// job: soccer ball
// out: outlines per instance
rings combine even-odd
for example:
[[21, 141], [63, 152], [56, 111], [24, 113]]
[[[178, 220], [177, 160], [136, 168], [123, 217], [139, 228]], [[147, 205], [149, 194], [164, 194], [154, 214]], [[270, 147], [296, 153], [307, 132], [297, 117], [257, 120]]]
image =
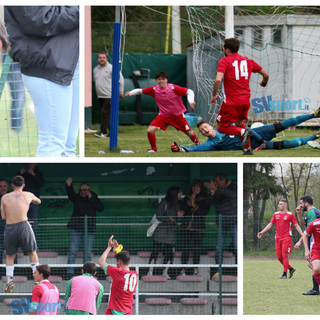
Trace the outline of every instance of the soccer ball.
[[250, 128], [252, 129], [260, 127], [264, 125], [262, 122], [254, 122], [251, 126]]

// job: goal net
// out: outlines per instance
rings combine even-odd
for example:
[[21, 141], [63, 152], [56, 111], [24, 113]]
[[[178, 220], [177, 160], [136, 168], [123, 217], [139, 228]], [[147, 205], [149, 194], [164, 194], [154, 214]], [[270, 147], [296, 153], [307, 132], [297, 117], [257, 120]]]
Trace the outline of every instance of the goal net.
[[[250, 82], [251, 94], [251, 107], [249, 113], [249, 122], [258, 121], [268, 123], [281, 120], [301, 114], [310, 113], [320, 107], [319, 93], [320, 89], [320, 8], [295, 6], [287, 7], [280, 6], [246, 7], [240, 7], [234, 6], [234, 36], [241, 41], [239, 53], [252, 59], [266, 69], [270, 76], [268, 86], [263, 89], [259, 84], [262, 76], [258, 74], [252, 74]], [[198, 7], [190, 6], [186, 8], [191, 29], [193, 44], [188, 51], [188, 61], [192, 68], [192, 72], [189, 72], [188, 86], [195, 89], [197, 105], [196, 112], [207, 121], [214, 123], [223, 98], [221, 88], [219, 92], [219, 98], [216, 105], [211, 104], [212, 89], [218, 62], [223, 55], [222, 48], [225, 36], [225, 7], [205, 6]], [[319, 125], [318, 121], [314, 119], [307, 125]]]

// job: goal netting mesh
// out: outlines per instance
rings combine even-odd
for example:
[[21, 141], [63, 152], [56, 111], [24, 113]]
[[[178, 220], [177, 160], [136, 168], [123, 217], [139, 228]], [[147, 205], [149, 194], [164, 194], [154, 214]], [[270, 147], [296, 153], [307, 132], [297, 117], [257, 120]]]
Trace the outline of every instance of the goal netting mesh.
[[[320, 107], [320, 40], [320, 7], [305, 7], [297, 6], [285, 7], [281, 6], [245, 7], [234, 6], [234, 34], [241, 42], [239, 53], [254, 60], [269, 72], [270, 78], [267, 88], [260, 87], [261, 75], [252, 73], [250, 84], [251, 90], [251, 106], [249, 114], [249, 122], [258, 121], [268, 123], [307, 113], [311, 113]], [[192, 68], [191, 76], [188, 80], [188, 86], [195, 88], [197, 105], [196, 112], [207, 121], [214, 123], [223, 98], [221, 88], [217, 105], [211, 105], [212, 89], [218, 62], [223, 55], [222, 48], [225, 36], [225, 7], [203, 6], [199, 7], [189, 6], [187, 10], [192, 34], [193, 45], [188, 49], [188, 61]], [[316, 119], [307, 123], [311, 125], [320, 125]]]

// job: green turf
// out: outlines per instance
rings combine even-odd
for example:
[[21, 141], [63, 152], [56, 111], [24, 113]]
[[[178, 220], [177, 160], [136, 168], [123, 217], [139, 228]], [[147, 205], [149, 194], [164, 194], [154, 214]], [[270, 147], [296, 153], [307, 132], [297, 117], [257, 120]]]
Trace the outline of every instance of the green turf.
[[[259, 157], [319, 157], [320, 149], [312, 149], [307, 145], [292, 149], [278, 150], [266, 150], [256, 151], [253, 156], [242, 156], [242, 151], [226, 151], [206, 152], [172, 153], [170, 149], [171, 144], [175, 141], [179, 144], [181, 143], [191, 143], [186, 135], [169, 126], [166, 131], [159, 130], [156, 134], [157, 138], [157, 144], [158, 152], [151, 154], [147, 152], [150, 148], [146, 132], [148, 126], [132, 125], [125, 126], [121, 125], [118, 130], [118, 148], [112, 152], [109, 151], [109, 138], [96, 138], [93, 133], [89, 133], [85, 134], [85, 156], [90, 157], [179, 157], [242, 157], [246, 158]], [[280, 133], [277, 138], [278, 140], [291, 139], [298, 137], [310, 136], [316, 132], [312, 130], [287, 130], [285, 134]], [[201, 142], [205, 142], [206, 138], [200, 136], [197, 127], [193, 128], [199, 137]], [[135, 153], [125, 154], [120, 153], [120, 150], [131, 150]], [[99, 125], [94, 125], [92, 129], [98, 129]]]
[[289, 259], [291, 265], [297, 270], [291, 279], [279, 279], [283, 271], [282, 266], [275, 257], [268, 259], [259, 258], [261, 259], [244, 258], [243, 299], [243, 315], [273, 315], [277, 314], [281, 315], [292, 314], [298, 315], [319, 314], [319, 296], [304, 296], [302, 293], [312, 288], [312, 271], [308, 268], [305, 259]]

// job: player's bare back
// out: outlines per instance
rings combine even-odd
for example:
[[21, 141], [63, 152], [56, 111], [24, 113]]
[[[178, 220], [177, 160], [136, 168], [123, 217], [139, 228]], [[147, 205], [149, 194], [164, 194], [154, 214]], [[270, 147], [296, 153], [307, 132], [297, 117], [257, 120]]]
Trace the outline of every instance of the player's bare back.
[[1, 200], [1, 213], [2, 219], [6, 219], [6, 224], [13, 224], [28, 220], [27, 215], [29, 208], [30, 203], [39, 204], [41, 203], [41, 200], [29, 192], [19, 191], [14, 191], [4, 195]]

